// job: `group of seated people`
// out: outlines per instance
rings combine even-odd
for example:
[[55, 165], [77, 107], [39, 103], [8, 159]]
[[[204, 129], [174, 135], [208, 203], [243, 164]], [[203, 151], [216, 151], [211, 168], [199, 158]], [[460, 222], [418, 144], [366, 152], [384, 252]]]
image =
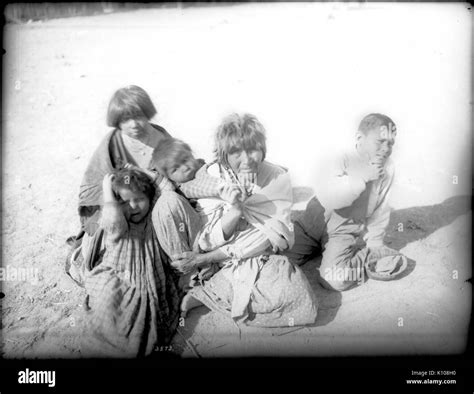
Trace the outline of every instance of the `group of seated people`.
[[[66, 264], [66, 271], [87, 293], [82, 353], [86, 356], [133, 357], [150, 355], [156, 347], [169, 344], [181, 319], [193, 308], [202, 305], [226, 315], [237, 324], [265, 327], [313, 325], [317, 318], [318, 300], [307, 278], [299, 266], [322, 252], [322, 260], [318, 275], [319, 283], [328, 290], [346, 290], [363, 282], [369, 266], [384, 260], [386, 273], [404, 256], [384, 246], [383, 241], [390, 214], [387, 198], [393, 181], [393, 167], [389, 159], [396, 135], [395, 123], [383, 114], [370, 114], [363, 119], [357, 131], [354, 149], [339, 157], [325, 171], [327, 178], [317, 195], [310, 200], [305, 211], [292, 221], [293, 190], [287, 169], [266, 161], [266, 134], [263, 125], [251, 114], [232, 114], [224, 118], [214, 135], [215, 160], [210, 164], [195, 158], [189, 144], [171, 136], [165, 129], [150, 122], [157, 112], [148, 94], [139, 86], [128, 86], [115, 92], [108, 106], [107, 125], [114, 129], [107, 134], [91, 158], [80, 186], [79, 209], [81, 228]], [[366, 247], [358, 247], [358, 239], [363, 235]]]

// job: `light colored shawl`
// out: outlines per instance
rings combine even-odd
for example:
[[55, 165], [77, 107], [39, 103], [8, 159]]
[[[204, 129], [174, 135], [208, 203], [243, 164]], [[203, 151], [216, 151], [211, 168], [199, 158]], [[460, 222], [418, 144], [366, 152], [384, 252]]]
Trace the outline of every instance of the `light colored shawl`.
[[292, 247], [294, 243], [294, 234], [291, 228], [292, 189], [289, 174], [282, 168], [264, 161], [260, 166], [257, 178], [257, 187], [252, 195], [245, 200], [243, 214], [248, 223], [254, 226], [266, 235], [272, 245], [274, 252], [282, 251]]
[[[257, 184], [253, 186], [252, 194], [243, 203], [243, 213], [247, 222], [265, 234], [271, 244], [274, 253], [288, 249], [294, 244], [294, 234], [291, 222], [292, 192], [290, 177], [286, 170], [281, 167], [264, 161], [260, 165], [257, 177]], [[233, 284], [234, 291], [231, 312], [232, 319], [237, 322], [244, 322], [248, 317], [248, 307], [253, 289], [259, 273], [264, 264], [262, 259], [264, 255], [229, 260], [224, 264], [230, 269], [225, 271], [227, 279]], [[238, 183], [237, 177], [229, 170], [220, 165], [220, 176], [224, 181]], [[219, 220], [225, 212], [220, 207], [227, 204], [215, 199], [213, 204]], [[211, 171], [216, 171], [215, 167]]]

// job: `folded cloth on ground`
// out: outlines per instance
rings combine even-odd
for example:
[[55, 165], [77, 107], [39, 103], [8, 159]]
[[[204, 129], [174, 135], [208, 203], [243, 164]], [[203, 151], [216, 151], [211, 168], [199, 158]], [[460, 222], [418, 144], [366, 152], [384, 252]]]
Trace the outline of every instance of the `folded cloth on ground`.
[[385, 246], [380, 248], [370, 251], [368, 261], [366, 264], [366, 271], [369, 278], [377, 280], [389, 280], [393, 279], [406, 269], [407, 265], [407, 258], [399, 252]]

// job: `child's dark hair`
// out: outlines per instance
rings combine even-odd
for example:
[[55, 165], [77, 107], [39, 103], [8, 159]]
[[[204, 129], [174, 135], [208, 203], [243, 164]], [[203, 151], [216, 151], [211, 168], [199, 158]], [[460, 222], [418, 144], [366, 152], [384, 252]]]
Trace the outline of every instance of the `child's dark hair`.
[[143, 173], [139, 171], [131, 169], [120, 169], [114, 173], [115, 177], [112, 183], [112, 188], [114, 192], [118, 195], [119, 189], [127, 189], [133, 192], [141, 192], [145, 194], [151, 202], [155, 196], [156, 191], [150, 179]]
[[383, 126], [386, 126], [388, 130], [392, 131], [392, 132], [396, 131], [396, 126], [392, 119], [387, 116], [383, 114], [377, 113], [373, 113], [368, 115], [363, 118], [359, 125], [358, 131], [362, 132], [363, 134], [367, 134], [367, 132], [376, 129], [378, 129]]
[[184, 154], [192, 154], [192, 151], [189, 145], [183, 141], [175, 138], [167, 138], [160, 143], [157, 148], [154, 149], [152, 156], [152, 163], [156, 170], [166, 177], [168, 176], [168, 170], [174, 165], [180, 161]]
[[139, 117], [145, 117], [149, 120], [155, 116], [157, 112], [147, 92], [141, 87], [134, 85], [130, 85], [116, 91], [110, 100], [107, 113], [107, 125], [115, 128], [119, 127], [120, 123], [129, 119], [135, 119]]

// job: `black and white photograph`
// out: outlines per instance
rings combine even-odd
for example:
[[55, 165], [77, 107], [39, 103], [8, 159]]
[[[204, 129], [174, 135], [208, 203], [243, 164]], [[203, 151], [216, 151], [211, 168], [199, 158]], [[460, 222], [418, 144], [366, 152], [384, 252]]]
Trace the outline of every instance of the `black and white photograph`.
[[[1, 357], [6, 360], [130, 360], [149, 359], [198, 360], [276, 358], [459, 356], [468, 351], [472, 303], [471, 219], [472, 171], [472, 11], [469, 3], [385, 2], [93, 3], [11, 3], [4, 6], [2, 118], [2, 160]], [[431, 373], [429, 368], [414, 370], [402, 377], [404, 384], [456, 386], [456, 368]], [[54, 385], [54, 376], [19, 372], [18, 384]]]

